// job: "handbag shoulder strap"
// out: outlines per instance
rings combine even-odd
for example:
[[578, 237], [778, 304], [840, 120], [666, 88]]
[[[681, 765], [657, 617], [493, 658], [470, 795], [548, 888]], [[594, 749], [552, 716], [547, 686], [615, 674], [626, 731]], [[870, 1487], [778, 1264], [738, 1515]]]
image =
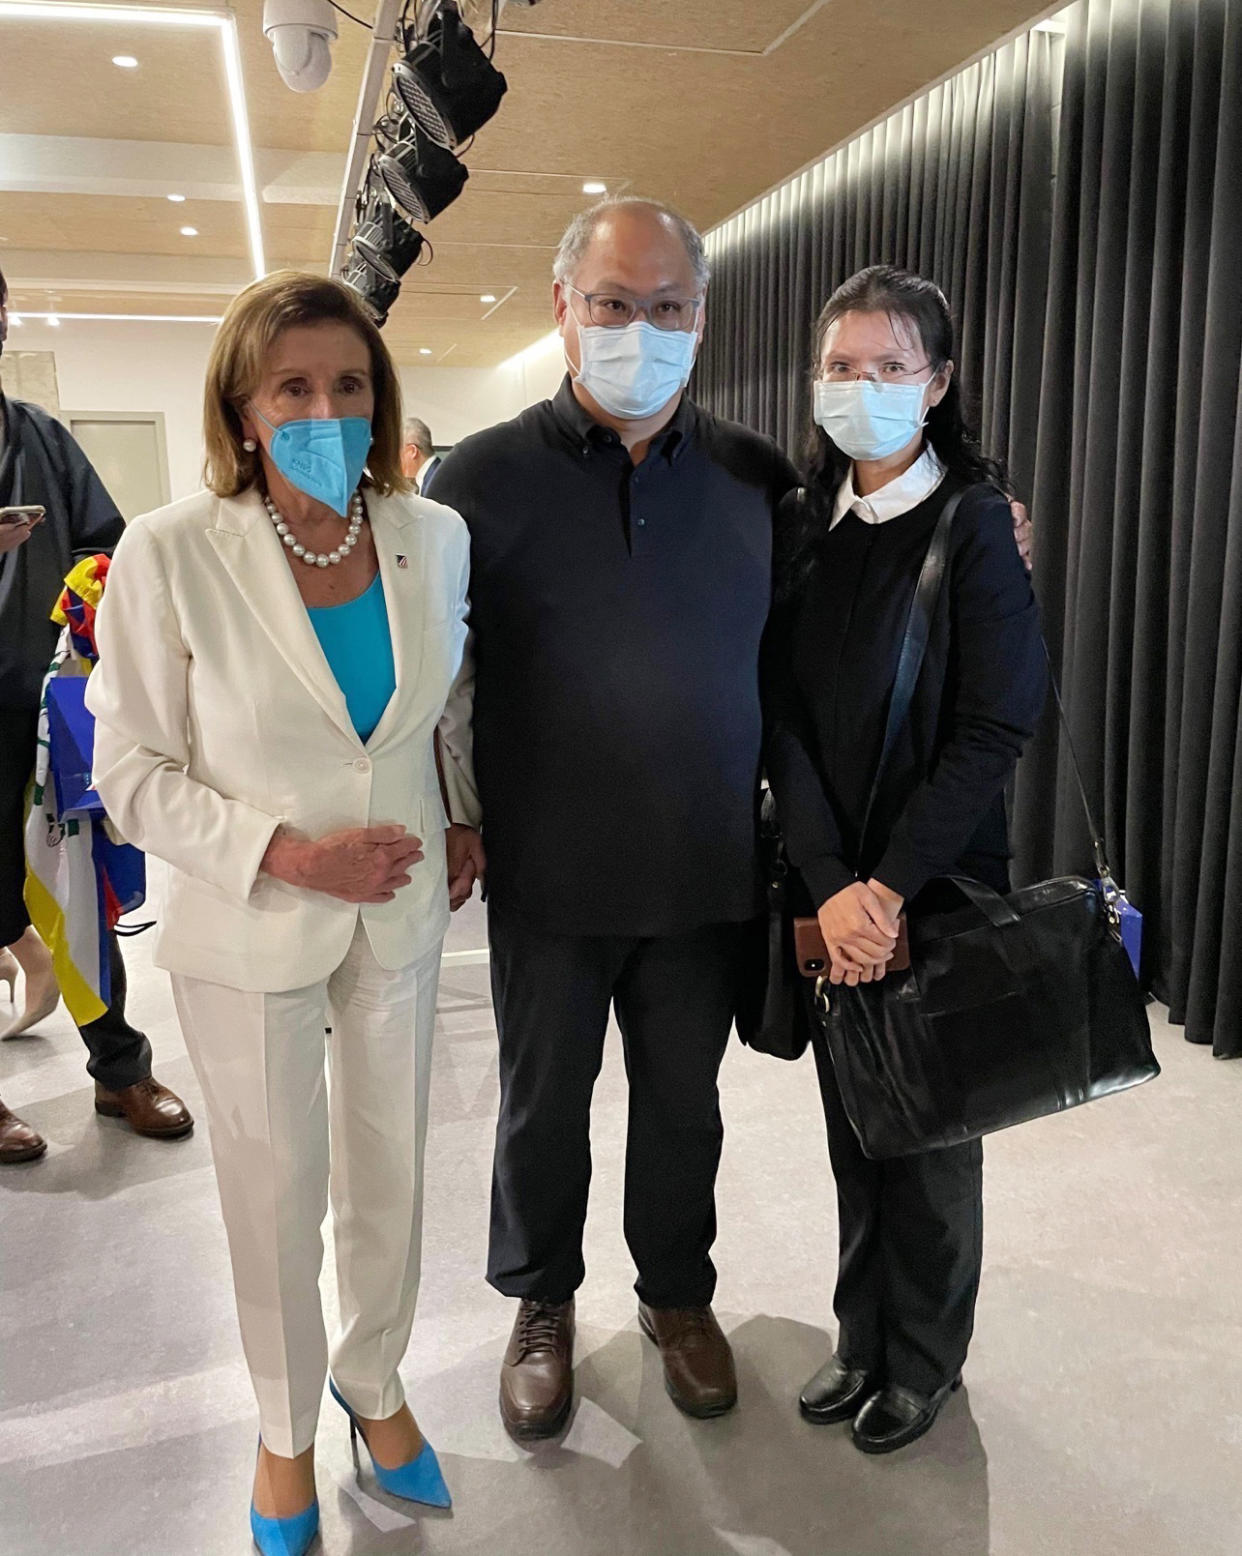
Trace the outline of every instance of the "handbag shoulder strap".
[[910, 607], [891, 695], [882, 750], [873, 780], [859, 840], [860, 855], [863, 849], [881, 784], [899, 734], [908, 716], [929, 640], [931, 626], [942, 589], [947, 565], [950, 533], [954, 517], [968, 487], [952, 493], [943, 507], [926, 554]]
[[[947, 567], [948, 545], [952, 523], [960, 502], [970, 488], [962, 488], [948, 499], [936, 525], [912, 600], [891, 697], [882, 751], [872, 784], [859, 841], [860, 855], [865, 843], [880, 786], [898, 736], [909, 713]], [[1097, 821], [1087, 792], [1072, 732], [1046, 637], [1041, 634], [1041, 642], [1075, 781], [1089, 832], [1095, 865], [1106, 905], [1112, 913], [1123, 893], [1112, 874], [1103, 833]], [[1008, 494], [996, 488], [1008, 502]]]

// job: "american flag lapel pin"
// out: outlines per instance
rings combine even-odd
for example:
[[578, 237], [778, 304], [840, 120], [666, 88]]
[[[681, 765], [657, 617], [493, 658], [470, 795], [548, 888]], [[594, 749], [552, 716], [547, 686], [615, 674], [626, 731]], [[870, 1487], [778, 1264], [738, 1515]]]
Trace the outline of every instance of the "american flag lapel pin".
[[402, 554], [398, 554], [396, 557], [396, 563], [398, 567], [403, 569], [408, 567], [408, 559], [406, 555]]

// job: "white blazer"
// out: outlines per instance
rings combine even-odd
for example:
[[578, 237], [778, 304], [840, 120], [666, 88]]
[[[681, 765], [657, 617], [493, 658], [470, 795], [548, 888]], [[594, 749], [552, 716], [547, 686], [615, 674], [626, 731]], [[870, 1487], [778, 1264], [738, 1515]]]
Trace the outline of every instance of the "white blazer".
[[[446, 784], [455, 820], [477, 824], [479, 814], [469, 745], [470, 677], [461, 676], [469, 563], [469, 533], [455, 511], [421, 497], [367, 497], [393, 643], [397, 689], [366, 745], [357, 736], [270, 519], [255, 491], [227, 500], [202, 492], [131, 522], [116, 550], [96, 626], [101, 659], [88, 680], [87, 701], [96, 721], [93, 779], [120, 835], [172, 866], [155, 961], [168, 971], [248, 991], [276, 992], [325, 979], [344, 960], [361, 913], [376, 959], [388, 969], [400, 968], [433, 950], [449, 923], [442, 804], [434, 752], [434, 734], [440, 726]], [[426, 857], [391, 903], [360, 907], [280, 882], [258, 869], [272, 835], [281, 823], [312, 839], [347, 828], [398, 822], [422, 839]]]

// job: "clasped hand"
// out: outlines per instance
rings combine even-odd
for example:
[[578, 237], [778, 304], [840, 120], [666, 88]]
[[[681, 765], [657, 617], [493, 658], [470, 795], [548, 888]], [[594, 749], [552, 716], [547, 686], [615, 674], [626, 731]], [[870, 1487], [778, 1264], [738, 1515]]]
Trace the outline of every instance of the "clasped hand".
[[422, 840], [406, 831], [402, 825], [393, 824], [344, 830], [314, 841], [298, 838], [280, 828], [270, 842], [260, 867], [268, 874], [291, 885], [315, 891], [355, 904], [376, 904], [391, 901], [401, 887], [410, 884], [410, 869], [423, 860]]
[[450, 824], [446, 832], [446, 858], [451, 912], [456, 912], [471, 897], [475, 881], [483, 881], [486, 874], [486, 859], [482, 839], [477, 830], [461, 824]]
[[831, 960], [829, 980], [832, 984], [853, 986], [882, 979], [898, 939], [898, 922], [904, 898], [873, 878], [867, 883], [856, 881], [833, 896], [818, 910], [818, 920]]
[[[396, 824], [345, 830], [311, 842], [280, 829], [271, 840], [262, 862], [262, 870], [275, 878], [304, 889], [318, 891], [353, 904], [376, 904], [392, 901], [399, 889], [410, 884], [412, 867], [424, 860], [421, 840]], [[456, 823], [446, 828], [446, 858], [451, 910], [457, 911], [471, 896], [475, 881], [485, 878], [486, 860], [479, 832]]]

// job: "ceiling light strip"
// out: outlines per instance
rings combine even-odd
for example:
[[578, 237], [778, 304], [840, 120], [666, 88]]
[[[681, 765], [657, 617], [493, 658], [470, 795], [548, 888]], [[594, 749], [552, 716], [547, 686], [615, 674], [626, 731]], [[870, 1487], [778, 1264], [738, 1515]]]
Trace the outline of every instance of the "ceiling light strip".
[[260, 208], [236, 20], [233, 11], [147, 6], [80, 4], [73, 0], [0, 0], [0, 18], [137, 24], [216, 31], [221, 41], [238, 166], [242, 187], [251, 262], [256, 279], [267, 273], [263, 241]]
[[11, 309], [11, 317], [23, 322], [33, 320], [47, 321], [51, 319], [88, 321], [184, 323], [218, 325], [222, 320], [222, 315], [180, 315], [78, 312], [59, 310], [51, 312], [35, 312], [20, 307]]
[[230, 12], [220, 23], [221, 40], [224, 52], [226, 75], [228, 81], [236, 150], [243, 191], [251, 259], [256, 280], [267, 274], [252, 141], [249, 123], [236, 18]]

